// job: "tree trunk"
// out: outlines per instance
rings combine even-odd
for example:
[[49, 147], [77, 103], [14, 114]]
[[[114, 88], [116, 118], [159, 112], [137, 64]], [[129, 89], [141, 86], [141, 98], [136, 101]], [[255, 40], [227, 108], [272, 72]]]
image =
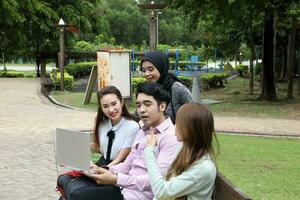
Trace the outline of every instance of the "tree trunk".
[[255, 54], [256, 66], [258, 63], [258, 58], [259, 60], [258, 55], [258, 51], [256, 49]]
[[283, 57], [282, 53], [282, 49], [283, 48], [279, 49], [278, 50], [280, 57], [281, 64], [279, 64], [277, 74], [275, 75], [276, 79], [280, 79], [282, 71], [283, 65], [282, 66], [283, 62], [282, 61]]
[[285, 45], [284, 46], [282, 54], [282, 64], [281, 75], [281, 79], [286, 79], [287, 65], [287, 44]]
[[300, 94], [300, 51], [299, 49], [298, 63], [298, 77], [297, 84], [298, 94]]
[[238, 47], [236, 40], [235, 42], [235, 68], [237, 65], [238, 55], [238, 51], [237, 48], [238, 50], [237, 45]]
[[274, 79], [273, 60], [273, 49], [274, 51], [273, 42], [274, 33], [273, 26], [273, 13], [271, 8], [266, 8], [265, 12], [265, 16], [263, 40], [263, 80], [262, 78], [263, 83], [262, 92], [260, 98], [264, 100], [273, 101], [277, 99], [276, 94]]
[[287, 98], [289, 99], [293, 99], [293, 78], [294, 72], [293, 74], [294, 68], [294, 63], [295, 45], [296, 27], [296, 18], [297, 17], [293, 16], [291, 18], [291, 30], [289, 35], [288, 46], [288, 52], [287, 71], [288, 86], [287, 91]]
[[40, 65], [41, 63], [40, 67], [41, 65], [41, 70], [40, 77], [46, 77], [47, 76], [46, 71], [46, 59], [42, 59]]
[[300, 52], [299, 50], [298, 61], [298, 78], [297, 85], [298, 87], [297, 86], [298, 92], [299, 95], [300, 93]]
[[2, 53], [2, 59], [4, 70], [5, 71], [7, 71], [6, 64], [5, 55], [3, 51]]
[[251, 50], [250, 61], [250, 67], [249, 82], [249, 91], [250, 95], [253, 95], [253, 88], [254, 80], [253, 82], [254, 78], [254, 75], [253, 64], [255, 57], [254, 43], [253, 38], [253, 33], [251, 30], [250, 43], [251, 43], [250, 46]]
[[[277, 12], [277, 8], [274, 8], [274, 15], [273, 28], [274, 32], [273, 43], [274, 47], [273, 45], [273, 67], [274, 75], [276, 75], [276, 57], [277, 41], [277, 18], [278, 20]], [[276, 84], [276, 80], [274, 79], [275, 84]]]

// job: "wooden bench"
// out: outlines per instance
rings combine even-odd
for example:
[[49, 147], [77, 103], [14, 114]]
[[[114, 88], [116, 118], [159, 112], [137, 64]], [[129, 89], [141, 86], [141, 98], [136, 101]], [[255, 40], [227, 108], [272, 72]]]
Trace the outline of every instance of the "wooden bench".
[[220, 173], [218, 173], [216, 179], [216, 187], [215, 196], [214, 200], [252, 200], [252, 199], [248, 197], [241, 191], [230, 182], [225, 176]]
[[54, 86], [54, 85], [52, 81], [49, 77], [42, 77], [40, 78], [41, 84], [41, 93], [45, 95], [45, 96], [49, 95], [51, 91]]

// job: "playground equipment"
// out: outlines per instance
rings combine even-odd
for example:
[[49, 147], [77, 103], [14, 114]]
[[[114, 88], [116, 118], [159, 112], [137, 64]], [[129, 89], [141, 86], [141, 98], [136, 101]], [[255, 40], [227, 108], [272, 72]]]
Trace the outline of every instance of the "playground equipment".
[[[181, 66], [185, 69], [183, 70], [191, 70], [195, 71], [199, 70], [202, 66], [203, 63], [200, 63], [200, 56], [198, 55], [189, 55], [189, 51], [187, 47], [186, 49], [165, 49], [165, 53], [168, 57], [172, 57], [174, 58], [174, 62], [172, 59], [170, 62], [172, 71], [173, 70], [177, 70], [181, 69], [178, 67]], [[132, 49], [131, 52], [131, 69], [132, 71], [136, 71], [137, 69], [136, 60], [138, 60], [137, 57], [142, 57], [145, 53], [146, 55], [147, 51], [143, 52], [136, 52], [135, 49]], [[185, 52], [185, 62], [183, 61], [182, 63], [179, 58], [181, 53], [179, 52]]]

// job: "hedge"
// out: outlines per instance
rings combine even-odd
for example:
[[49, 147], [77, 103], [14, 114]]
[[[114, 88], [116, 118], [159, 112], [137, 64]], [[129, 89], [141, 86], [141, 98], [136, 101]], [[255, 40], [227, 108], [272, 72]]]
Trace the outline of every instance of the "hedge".
[[[225, 86], [223, 84], [228, 76], [226, 73], [210, 73], [206, 74], [202, 74], [200, 77], [200, 87], [205, 90], [209, 90], [211, 88], [221, 87]], [[135, 91], [138, 85], [143, 83], [147, 80], [145, 78], [141, 77], [139, 78], [133, 78], [131, 79], [132, 83], [132, 87], [133, 91]], [[182, 81], [184, 85], [191, 89], [192, 89], [192, 78], [187, 76], [178, 76], [178, 78]]]
[[[186, 66], [186, 61], [178, 61], [178, 64], [179, 70], [185, 70]], [[206, 63], [205, 62], [201, 62], [193, 63], [189, 62], [188, 64], [191, 66], [199, 66], [200, 68], [206, 65]], [[133, 61], [135, 66], [137, 67], [140, 66], [140, 60], [135, 60]], [[175, 61], [172, 61], [171, 59], [170, 64], [172, 67], [170, 68], [174, 68], [175, 66]]]
[[23, 72], [12, 71], [8, 71], [2, 70], [4, 71], [0, 71], [0, 77], [13, 78], [34, 78], [37, 76], [33, 73]]
[[84, 77], [85, 76], [90, 75], [93, 66], [94, 66], [98, 63], [96, 62], [80, 62], [82, 63], [78, 63], [70, 64], [65, 66], [65, 71], [71, 75], [76, 78]]

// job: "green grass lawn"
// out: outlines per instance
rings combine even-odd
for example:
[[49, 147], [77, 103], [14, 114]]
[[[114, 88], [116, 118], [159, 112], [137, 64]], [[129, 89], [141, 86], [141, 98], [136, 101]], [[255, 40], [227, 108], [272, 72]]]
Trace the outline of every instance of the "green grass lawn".
[[214, 114], [220, 116], [238, 116], [245, 117], [268, 118], [275, 118], [296, 119], [300, 119], [300, 95], [296, 91], [296, 80], [294, 87], [295, 88], [294, 95], [294, 99], [288, 101], [285, 99], [286, 95], [287, 82], [280, 82], [276, 83], [277, 87], [277, 94], [278, 100], [275, 102], [261, 101], [257, 100], [261, 92], [260, 83], [261, 82], [255, 81], [254, 86], [254, 94], [249, 96], [249, 80], [244, 78], [237, 77], [231, 80], [226, 83], [224, 88], [219, 88], [201, 92], [201, 97], [207, 99], [212, 99], [221, 101], [221, 103], [209, 105]]
[[52, 91], [51, 94], [57, 101], [67, 105], [69, 105], [73, 107], [88, 109], [90, 110], [97, 111], [97, 101], [96, 94], [94, 93], [92, 94], [90, 103], [86, 105], [83, 105], [84, 95], [84, 93], [76, 92], [70, 92]]
[[218, 138], [220, 147], [220, 153], [217, 159], [218, 170], [224, 174], [224, 175], [247, 195], [254, 199], [265, 200], [281, 200], [285, 199], [294, 200], [298, 200], [300, 196], [300, 139], [269, 138], [265, 137], [254, 137], [218, 134]]

